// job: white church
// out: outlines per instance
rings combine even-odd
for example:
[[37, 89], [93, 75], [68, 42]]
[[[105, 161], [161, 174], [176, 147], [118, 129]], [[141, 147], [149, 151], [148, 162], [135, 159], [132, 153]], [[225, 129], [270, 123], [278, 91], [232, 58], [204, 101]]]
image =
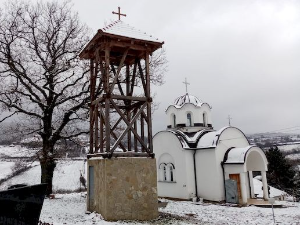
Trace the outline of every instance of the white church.
[[268, 162], [264, 153], [259, 147], [250, 145], [245, 135], [240, 129], [230, 126], [215, 131], [212, 124], [211, 109], [210, 105], [187, 93], [179, 97], [166, 110], [167, 124], [167, 129], [159, 132], [153, 137], [153, 149], [157, 159], [158, 196], [162, 197], [166, 197], [189, 200], [195, 197], [213, 201], [223, 201], [242, 204], [247, 204], [248, 200], [255, 197], [252, 171], [260, 171], [262, 176], [263, 190], [264, 199], [268, 200], [268, 189], [266, 176], [267, 166]]

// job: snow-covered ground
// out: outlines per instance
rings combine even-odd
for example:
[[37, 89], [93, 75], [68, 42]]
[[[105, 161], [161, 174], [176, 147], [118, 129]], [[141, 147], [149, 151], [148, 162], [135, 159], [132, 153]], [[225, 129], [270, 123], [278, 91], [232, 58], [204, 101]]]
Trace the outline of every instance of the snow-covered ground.
[[0, 164], [0, 179], [6, 178], [6, 177], [12, 173], [15, 163], [16, 162], [6, 161], [1, 161]]
[[0, 144], [0, 160], [1, 158], [20, 157], [30, 157], [35, 155], [37, 151], [38, 150], [35, 150], [29, 149], [25, 147], [21, 147], [20, 145], [12, 146], [1, 146]]
[[291, 154], [286, 156], [286, 158], [293, 160], [300, 159], [300, 153], [295, 153], [297, 154]]
[[[56, 194], [54, 199], [45, 199], [40, 220], [54, 225], [67, 224], [84, 224], [88, 225], [97, 224], [264, 224], [272, 224], [272, 212], [270, 208], [260, 208], [253, 206], [239, 208], [227, 205], [205, 203], [198, 205], [194, 203], [186, 201], [173, 201], [161, 199], [169, 204], [165, 208], [161, 208], [158, 220], [143, 222], [126, 221], [110, 222], [104, 221], [98, 213], [85, 214], [86, 208], [86, 193], [73, 193], [71, 194]], [[77, 160], [65, 159], [60, 161], [58, 159], [54, 174], [54, 192], [74, 191], [79, 189], [80, 185], [79, 178], [81, 172], [86, 178], [86, 162], [83, 160]], [[19, 162], [19, 159], [7, 159], [8, 156], [15, 157], [27, 156], [35, 153], [25, 148], [16, 147], [6, 147], [0, 146], [0, 180], [6, 177], [13, 172], [15, 164]], [[0, 190], [5, 190], [8, 186], [19, 183], [34, 184], [40, 183], [40, 177], [41, 171], [39, 162], [35, 161], [31, 165], [30, 169], [6, 181], [0, 186]], [[286, 202], [287, 208], [276, 208], [275, 213], [276, 221], [280, 224], [300, 224], [300, 203], [290, 203]], [[258, 180], [254, 179], [255, 193], [262, 198], [262, 183]], [[277, 189], [271, 187], [271, 197], [278, 196], [285, 193]]]
[[[262, 182], [259, 180], [254, 178], [253, 180], [254, 188], [254, 193], [259, 195], [256, 196], [261, 198], [263, 197]], [[287, 195], [287, 193], [285, 192], [270, 186], [270, 197], [278, 197], [282, 195]]]
[[[163, 199], [160, 201], [168, 202], [167, 207], [159, 209], [161, 215], [157, 220], [144, 222], [127, 221], [109, 222], [103, 220], [99, 214], [95, 213], [89, 214], [85, 214], [86, 206], [86, 198], [84, 193], [74, 193], [72, 194], [56, 195], [56, 199], [46, 199], [42, 210], [40, 220], [54, 225], [71, 224], [82, 224], [86, 225], [99, 224], [183, 224], [233, 224], [237, 224], [242, 225], [246, 224], [265, 225], [273, 224], [272, 208], [261, 208], [253, 206], [243, 207], [236, 207], [223, 204], [218, 204], [204, 203], [198, 205], [192, 202], [184, 201], [174, 201]], [[286, 224], [295, 225], [300, 224], [300, 203], [284, 202], [287, 208], [274, 208], [276, 224]], [[164, 216], [170, 214], [170, 218], [165, 219]]]
[[294, 149], [300, 149], [300, 144], [299, 143], [297, 144], [284, 145], [278, 146], [279, 150], [284, 151], [290, 151]]
[[[86, 172], [85, 168], [86, 166], [85, 161], [81, 160], [75, 160], [77, 161], [69, 160], [58, 160], [54, 173], [53, 184], [54, 182], [53, 188], [54, 192], [60, 191], [68, 191], [68, 192], [77, 190], [80, 188], [80, 184], [79, 180], [80, 176], [80, 171], [86, 177]], [[39, 162], [34, 162], [32, 165], [33, 167], [26, 171], [12, 178], [0, 185], [0, 190], [4, 190], [11, 185], [23, 183], [30, 185], [39, 184], [41, 177], [41, 170]]]

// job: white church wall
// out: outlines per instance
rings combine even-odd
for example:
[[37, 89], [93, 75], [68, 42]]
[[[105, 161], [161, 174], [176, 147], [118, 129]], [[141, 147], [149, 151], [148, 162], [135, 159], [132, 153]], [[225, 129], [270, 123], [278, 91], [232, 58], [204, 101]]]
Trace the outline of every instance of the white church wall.
[[220, 186], [219, 184], [220, 176], [218, 173], [218, 169], [219, 165], [216, 163], [215, 158], [215, 149], [205, 149], [201, 150], [198, 150], [196, 154], [196, 166], [197, 182], [198, 196], [205, 199], [214, 201], [218, 201], [223, 200], [223, 196], [221, 196], [220, 191]]
[[[227, 150], [232, 147], [245, 147], [249, 145], [249, 143], [244, 134], [238, 129], [234, 127], [228, 127], [223, 130], [220, 135], [219, 138], [216, 149], [216, 157], [217, 171], [218, 181], [217, 185], [219, 185], [220, 186], [219, 191], [217, 195], [223, 200], [225, 199], [225, 193], [223, 177], [223, 172], [221, 164], [224, 158], [224, 156]], [[239, 172], [244, 172], [244, 170], [243, 170]]]
[[196, 196], [195, 181], [194, 164], [193, 155], [194, 151], [190, 150], [185, 150], [184, 153], [185, 153], [186, 169], [186, 173], [187, 191], [190, 199], [191, 198], [195, 196]]
[[[186, 169], [187, 167], [185, 157], [186, 157], [185, 150], [182, 149], [181, 144], [178, 139], [175, 135], [167, 131], [163, 131], [156, 134], [153, 139], [153, 148], [157, 162], [158, 178], [158, 196], [164, 197], [168, 197], [186, 199], [190, 198], [188, 190], [189, 189], [188, 184], [188, 179], [186, 175], [187, 173]], [[159, 166], [163, 161], [165, 156], [167, 156], [163, 154], [168, 154], [172, 156], [174, 161], [175, 171], [174, 169], [175, 182], [160, 181], [160, 171]]]
[[187, 117], [187, 113], [191, 113], [192, 117], [192, 124], [199, 123], [203, 123], [203, 113], [207, 114], [206, 115], [207, 124], [212, 124], [211, 111], [210, 107], [206, 104], [204, 104], [200, 107], [197, 107], [192, 104], [186, 104], [181, 108], [175, 108], [174, 106], [170, 106], [166, 112], [167, 116], [167, 121], [168, 125], [173, 125], [173, 116], [171, 115], [176, 115], [176, 124], [183, 124], [188, 125]]

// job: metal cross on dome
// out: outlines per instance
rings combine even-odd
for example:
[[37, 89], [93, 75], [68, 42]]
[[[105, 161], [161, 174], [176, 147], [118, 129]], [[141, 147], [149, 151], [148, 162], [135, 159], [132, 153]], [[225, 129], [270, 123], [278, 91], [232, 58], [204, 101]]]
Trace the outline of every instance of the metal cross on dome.
[[232, 116], [231, 118], [229, 114], [228, 116], [229, 126], [231, 126], [231, 122]]
[[126, 17], [126, 14], [122, 14], [120, 11], [120, 7], [118, 7], [118, 12], [114, 12], [113, 10], [112, 14], [117, 14], [119, 18], [120, 21], [121, 17], [122, 16]]
[[185, 78], [185, 82], [183, 82], [186, 86], [186, 93], [188, 93], [188, 90], [187, 85], [189, 85], [191, 84], [187, 82], [187, 78]]

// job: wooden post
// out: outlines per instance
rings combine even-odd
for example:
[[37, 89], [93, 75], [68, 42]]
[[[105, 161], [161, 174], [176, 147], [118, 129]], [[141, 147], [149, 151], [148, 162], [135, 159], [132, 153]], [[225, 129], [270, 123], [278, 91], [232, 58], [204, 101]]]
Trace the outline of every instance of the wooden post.
[[93, 83], [94, 75], [94, 62], [92, 58], [90, 61], [90, 102], [91, 100], [90, 105], [90, 146], [89, 153], [92, 154], [93, 152], [93, 142], [94, 144], [93, 138], [94, 134], [93, 133], [93, 126], [94, 120], [93, 122], [94, 105], [93, 107], [92, 103], [94, 99], [94, 81]]
[[146, 90], [147, 104], [147, 108], [148, 126], [148, 141], [149, 149], [150, 153], [153, 153], [152, 138], [152, 122], [151, 105], [150, 87], [150, 76], [149, 59], [149, 52], [146, 52], [145, 58], [146, 74]]
[[105, 64], [104, 83], [105, 101], [105, 132], [106, 148], [106, 152], [109, 152], [110, 150], [110, 116], [109, 112], [110, 106], [110, 95], [109, 80], [109, 76], [110, 54], [110, 50], [109, 46], [106, 46], [105, 49]]
[[103, 130], [104, 128], [103, 123], [104, 123], [102, 114], [103, 110], [102, 112], [102, 106], [100, 102], [99, 107], [100, 114], [99, 112], [100, 116], [100, 138], [99, 136], [100, 142], [100, 152], [103, 153], [103, 141], [104, 143], [103, 137], [104, 139]]

